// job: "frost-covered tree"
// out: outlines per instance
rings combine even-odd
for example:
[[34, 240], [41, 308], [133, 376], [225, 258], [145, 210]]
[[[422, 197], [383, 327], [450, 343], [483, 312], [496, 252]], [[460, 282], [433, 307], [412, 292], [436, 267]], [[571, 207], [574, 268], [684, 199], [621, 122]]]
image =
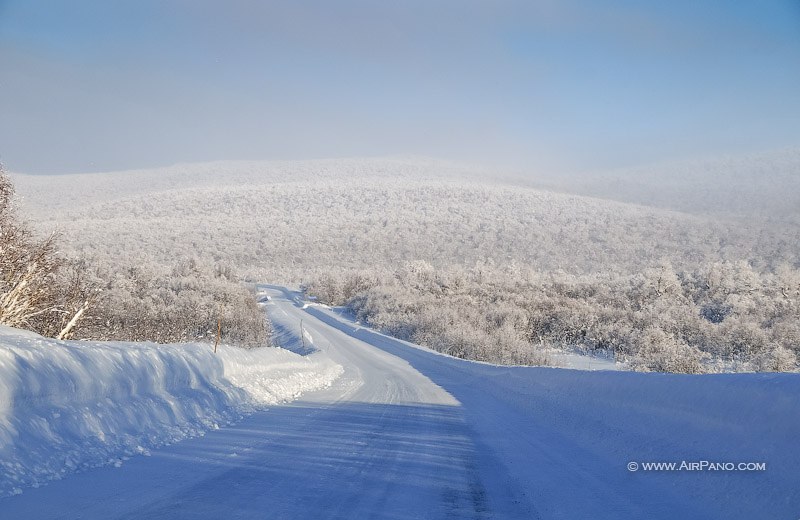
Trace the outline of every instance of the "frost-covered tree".
[[44, 238], [37, 238], [28, 226], [18, 218], [14, 204], [14, 190], [11, 181], [0, 168], [0, 324], [30, 329], [45, 334], [63, 338], [68, 336], [83, 316], [89, 304], [91, 292], [81, 278], [75, 276], [74, 266], [65, 260], [56, 250], [56, 234], [51, 234]]

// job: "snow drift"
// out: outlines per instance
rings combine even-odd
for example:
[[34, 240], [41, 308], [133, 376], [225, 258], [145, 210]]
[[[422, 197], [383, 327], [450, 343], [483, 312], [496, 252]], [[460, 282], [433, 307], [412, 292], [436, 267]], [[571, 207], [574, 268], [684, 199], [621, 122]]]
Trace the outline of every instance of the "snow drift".
[[304, 357], [279, 348], [248, 350], [222, 346], [216, 356], [206, 344], [162, 345], [139, 343], [92, 343], [56, 341], [23, 331], [0, 326], [0, 496], [19, 493], [23, 487], [35, 486], [77, 470], [107, 464], [121, 464], [122, 460], [136, 454], [148, 454], [148, 449], [181, 440], [230, 423], [261, 406], [292, 400], [304, 392], [329, 386], [341, 373], [342, 367], [319, 355]]

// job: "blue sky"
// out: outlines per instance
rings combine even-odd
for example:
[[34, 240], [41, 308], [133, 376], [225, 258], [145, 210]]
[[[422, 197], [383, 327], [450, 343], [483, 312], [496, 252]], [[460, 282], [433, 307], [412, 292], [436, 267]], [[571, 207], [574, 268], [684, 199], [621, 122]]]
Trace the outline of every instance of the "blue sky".
[[137, 2], [0, 0], [0, 160], [13, 172], [61, 172], [121, 169], [220, 159], [278, 159], [389, 155], [424, 155], [542, 171], [594, 170], [681, 158], [800, 146], [800, 1], [627, 1], [545, 0], [511, 1], [288, 1], [282, 2], [175, 0]]

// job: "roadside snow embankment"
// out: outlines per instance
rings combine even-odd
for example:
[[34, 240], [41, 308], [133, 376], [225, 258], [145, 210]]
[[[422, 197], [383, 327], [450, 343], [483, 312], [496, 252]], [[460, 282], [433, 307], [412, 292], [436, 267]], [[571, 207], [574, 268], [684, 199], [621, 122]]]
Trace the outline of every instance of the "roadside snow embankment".
[[0, 326], [0, 496], [20, 493], [23, 487], [35, 486], [84, 468], [117, 463], [135, 454], [148, 454], [148, 449], [178, 441], [230, 423], [258, 407], [296, 399], [301, 393], [329, 386], [341, 373], [341, 366], [319, 356], [304, 357], [278, 348], [247, 350], [222, 346], [216, 356], [206, 344], [164, 345], [133, 343], [92, 343], [56, 341], [23, 331]]
[[233, 347], [221, 347], [219, 352], [224, 368], [225, 378], [235, 386], [244, 390], [256, 404], [275, 404], [296, 399], [306, 392], [327, 387], [342, 374], [344, 368], [325, 357], [315, 354], [303, 356], [281, 348], [267, 348], [246, 350]]

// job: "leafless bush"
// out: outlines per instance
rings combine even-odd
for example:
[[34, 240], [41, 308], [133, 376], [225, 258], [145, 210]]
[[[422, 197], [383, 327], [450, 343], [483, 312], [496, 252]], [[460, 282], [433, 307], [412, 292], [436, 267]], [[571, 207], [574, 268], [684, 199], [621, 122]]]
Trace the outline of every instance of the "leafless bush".
[[78, 278], [74, 278], [72, 267], [56, 250], [57, 236], [52, 234], [43, 239], [36, 238], [30, 230], [16, 215], [14, 204], [14, 189], [10, 180], [0, 169], [0, 323], [14, 327], [27, 328], [49, 336], [67, 337], [86, 311], [91, 299], [91, 290]]
[[104, 290], [88, 318], [83, 322], [78, 334], [81, 339], [170, 342], [215, 341], [218, 324], [221, 324], [221, 340], [225, 343], [248, 347], [264, 346], [268, 344], [268, 325], [263, 312], [258, 306], [253, 292], [240, 283], [229, 266], [205, 264], [194, 259], [184, 259], [170, 268], [143, 257], [134, 265], [122, 266], [96, 257], [93, 261], [95, 279], [102, 280]]
[[[436, 269], [423, 262], [415, 262], [393, 272], [328, 274], [308, 283], [308, 291], [330, 304], [346, 304], [360, 319], [388, 333], [460, 357], [502, 363], [541, 364], [547, 348], [576, 348], [613, 354], [636, 370], [689, 373], [724, 371], [797, 371], [800, 349], [800, 270], [785, 263], [773, 271], [758, 270], [743, 262], [704, 264], [693, 270], [677, 271], [667, 262], [634, 275], [611, 274], [579, 276], [556, 272], [540, 273], [481, 264], [469, 269], [460, 268]], [[362, 288], [353, 297], [341, 289], [345, 287]]]

